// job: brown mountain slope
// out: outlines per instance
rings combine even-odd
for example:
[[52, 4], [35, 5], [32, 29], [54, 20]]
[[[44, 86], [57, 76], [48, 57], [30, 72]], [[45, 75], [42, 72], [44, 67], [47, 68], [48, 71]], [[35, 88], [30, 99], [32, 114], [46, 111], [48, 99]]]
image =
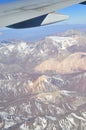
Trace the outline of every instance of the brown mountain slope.
[[59, 62], [55, 59], [54, 58], [47, 60], [43, 62], [37, 66], [36, 65], [35, 71], [39, 72], [43, 72], [43, 73], [47, 71], [55, 71], [59, 73], [65, 74], [66, 73], [73, 73], [77, 72], [86, 71], [86, 53], [80, 52], [72, 54], [63, 60], [64, 61]]

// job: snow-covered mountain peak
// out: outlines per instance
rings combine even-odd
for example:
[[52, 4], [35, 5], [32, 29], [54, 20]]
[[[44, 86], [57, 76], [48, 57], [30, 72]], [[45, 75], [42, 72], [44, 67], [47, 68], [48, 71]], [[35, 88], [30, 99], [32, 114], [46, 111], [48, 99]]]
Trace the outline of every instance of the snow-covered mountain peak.
[[26, 49], [28, 47], [26, 42], [21, 42], [17, 45], [19, 52]]
[[7, 47], [10, 52], [12, 52], [14, 48], [14, 45], [13, 44], [9, 44]]
[[50, 40], [51, 40], [53, 44], [59, 46], [61, 50], [62, 49], [65, 50], [66, 49], [68, 49], [66, 48], [73, 45], [77, 45], [78, 41], [77, 43], [77, 40], [71, 37], [64, 37], [54, 36], [50, 36], [45, 39]]

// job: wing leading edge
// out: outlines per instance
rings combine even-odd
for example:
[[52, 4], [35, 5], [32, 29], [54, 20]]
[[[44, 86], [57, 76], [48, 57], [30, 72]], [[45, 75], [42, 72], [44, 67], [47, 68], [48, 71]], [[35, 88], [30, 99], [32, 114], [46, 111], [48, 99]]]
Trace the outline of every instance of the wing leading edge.
[[68, 16], [66, 16], [58, 14], [53, 13], [57, 10], [62, 9], [69, 6], [79, 3], [84, 2], [84, 0], [52, 0], [54, 1], [48, 0], [32, 0], [26, 1], [28, 0], [21, 0], [23, 1], [13, 2], [8, 4], [2, 5], [0, 5], [0, 18], [1, 16], [0, 23], [0, 27], [9, 26], [7, 27], [20, 28], [24, 28], [31, 27], [40, 26], [53, 23], [57, 22], [62, 21], [68, 18]]

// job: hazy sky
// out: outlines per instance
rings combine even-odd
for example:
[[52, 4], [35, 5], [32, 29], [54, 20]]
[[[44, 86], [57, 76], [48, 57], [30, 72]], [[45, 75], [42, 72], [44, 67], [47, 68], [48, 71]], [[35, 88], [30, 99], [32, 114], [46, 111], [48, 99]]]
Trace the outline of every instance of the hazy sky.
[[[83, 5], [80, 4], [76, 5], [63, 9], [57, 12], [63, 13], [61, 14], [66, 14], [70, 16], [70, 19], [66, 21], [67, 23], [72, 24], [86, 24], [86, 5]], [[0, 4], [14, 1], [18, 1], [16, 0], [0, 0]]]
[[66, 14], [70, 16], [70, 19], [66, 21], [68, 22], [66, 23], [75, 24], [86, 24], [86, 5], [78, 4], [73, 6], [72, 6], [59, 11], [60, 12], [63, 14]]

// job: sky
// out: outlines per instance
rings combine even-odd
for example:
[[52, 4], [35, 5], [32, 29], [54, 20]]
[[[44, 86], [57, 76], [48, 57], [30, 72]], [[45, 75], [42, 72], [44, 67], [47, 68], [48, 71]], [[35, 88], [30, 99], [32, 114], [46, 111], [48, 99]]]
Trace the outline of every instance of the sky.
[[68, 23], [71, 24], [86, 24], [86, 14], [85, 16], [86, 12], [86, 5], [78, 4], [76, 5], [74, 5], [70, 7], [68, 7], [59, 11], [60, 13], [69, 15], [70, 16], [69, 20], [65, 21]]

